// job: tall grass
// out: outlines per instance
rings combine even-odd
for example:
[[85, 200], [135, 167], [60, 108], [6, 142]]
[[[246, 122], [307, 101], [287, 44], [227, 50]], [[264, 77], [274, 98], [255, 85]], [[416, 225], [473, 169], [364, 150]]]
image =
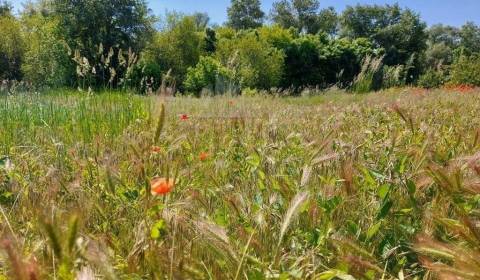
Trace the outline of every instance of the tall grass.
[[[92, 95], [62, 94], [12, 96], [1, 99], [0, 146], [5, 157], [0, 157], [0, 213], [4, 254], [0, 274], [6, 279], [93, 279], [94, 275], [103, 279], [442, 279], [453, 274], [463, 280], [477, 277], [478, 231], [478, 158], [480, 120], [476, 115], [480, 107], [479, 93], [459, 94], [439, 91], [421, 92], [407, 90], [358, 96], [326, 94], [313, 99], [249, 98], [166, 98], [126, 96], [111, 94]], [[175, 188], [165, 196], [152, 196], [149, 182], [156, 177], [175, 178]]]

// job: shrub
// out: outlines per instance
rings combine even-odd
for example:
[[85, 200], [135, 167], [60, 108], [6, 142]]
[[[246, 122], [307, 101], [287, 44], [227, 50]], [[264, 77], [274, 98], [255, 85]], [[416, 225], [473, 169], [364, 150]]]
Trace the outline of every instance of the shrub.
[[[161, 32], [156, 33], [151, 43], [148, 45], [143, 53], [143, 58], [145, 65], [149, 65], [149, 68], [159, 68], [163, 74], [170, 70], [180, 88], [183, 89], [183, 84], [185, 80], [188, 68], [196, 65], [203, 51], [203, 37], [200, 33], [195, 22], [195, 18], [191, 16], [179, 16], [173, 14], [169, 15], [167, 27]], [[153, 63], [158, 66], [153, 67]]]
[[68, 84], [72, 71], [72, 65], [71, 60], [68, 55], [68, 48], [65, 42], [61, 40], [58, 31], [58, 24], [57, 20], [49, 19], [39, 14], [30, 16], [24, 18], [24, 37], [29, 40], [25, 47], [25, 57], [21, 68], [25, 79], [37, 86], [60, 87]]
[[418, 82], [418, 86], [429, 89], [432, 88], [437, 88], [444, 84], [445, 80], [444, 72], [432, 69], [430, 69], [420, 76]]
[[263, 89], [268, 89], [279, 86], [281, 79], [283, 75], [284, 53], [259, 37], [258, 33], [252, 32], [239, 33], [236, 37], [230, 38], [223, 37], [219, 39], [217, 49], [216, 58], [226, 67], [232, 71], [235, 76], [239, 79], [241, 88], [249, 87]]
[[0, 16], [0, 80], [5, 79], [21, 79], [21, 69], [20, 69], [23, 57], [24, 48], [23, 47], [24, 43], [21, 34], [21, 25], [13, 16], [9, 15]]
[[190, 67], [187, 72], [187, 76], [185, 82], [185, 90], [198, 96], [204, 89], [216, 94], [231, 93], [237, 93], [236, 84], [233, 78], [231, 71], [221, 65], [219, 61], [212, 57], [201, 57], [198, 63], [195, 67]]
[[363, 60], [362, 67], [360, 72], [353, 82], [351, 90], [356, 93], [366, 93], [375, 90], [379, 89], [379, 84], [380, 86], [381, 80], [377, 81], [378, 76], [382, 70], [383, 62], [383, 57], [376, 58], [374, 57], [368, 56]]
[[450, 82], [455, 85], [461, 85], [480, 86], [480, 54], [476, 54], [469, 56], [461, 56], [452, 66], [451, 73]]

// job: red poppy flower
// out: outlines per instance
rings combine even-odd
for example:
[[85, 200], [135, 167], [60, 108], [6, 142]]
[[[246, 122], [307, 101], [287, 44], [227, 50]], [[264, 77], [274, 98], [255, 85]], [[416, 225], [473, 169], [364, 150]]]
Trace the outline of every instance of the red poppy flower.
[[173, 188], [175, 184], [173, 179], [159, 178], [155, 178], [150, 182], [151, 188], [151, 193], [153, 196], [164, 195], [168, 194]]
[[152, 146], [151, 150], [153, 154], [154, 153], [160, 153], [162, 149], [160, 148], [162, 147], [156, 146]]
[[201, 152], [199, 156], [200, 161], [205, 161], [208, 157], [209, 156], [208, 153], [204, 152]]
[[181, 120], [185, 121], [189, 119], [189, 116], [186, 114], [182, 114], [180, 117]]

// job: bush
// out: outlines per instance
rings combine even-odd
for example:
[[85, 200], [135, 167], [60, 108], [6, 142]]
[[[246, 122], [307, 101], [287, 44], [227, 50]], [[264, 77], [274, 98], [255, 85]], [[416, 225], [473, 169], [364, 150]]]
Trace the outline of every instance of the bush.
[[14, 79], [18, 80], [21, 79], [21, 65], [23, 57], [24, 48], [23, 47], [24, 43], [21, 34], [21, 25], [13, 16], [9, 15], [0, 16], [0, 80], [5, 79], [9, 80]]
[[142, 59], [133, 68], [130, 77], [132, 86], [135, 91], [140, 94], [151, 94], [159, 88], [161, 84], [162, 80], [163, 70], [161, 66], [153, 61], [149, 61]]
[[68, 55], [68, 49], [67, 45], [60, 37], [57, 30], [58, 26], [57, 20], [49, 19], [40, 15], [34, 15], [24, 18], [24, 37], [29, 40], [25, 47], [25, 57], [21, 68], [25, 79], [37, 86], [59, 87], [67, 85], [73, 69], [72, 62]]
[[284, 52], [274, 47], [265, 40], [261, 39], [259, 35], [256, 31], [248, 32], [240, 33], [236, 36], [232, 38], [221, 37], [218, 41], [218, 45], [216, 54], [216, 58], [226, 67], [231, 70], [235, 78], [239, 80], [241, 88], [246, 88], [248, 87], [268, 90], [274, 87], [278, 87], [283, 76]]
[[219, 61], [212, 57], [201, 57], [198, 63], [195, 67], [190, 67], [187, 72], [187, 76], [185, 82], [185, 89], [188, 93], [192, 93], [198, 96], [203, 90], [207, 90], [215, 94], [231, 93], [235, 93], [238, 91], [231, 71], [221, 65]]
[[360, 72], [354, 80], [352, 85], [351, 90], [356, 93], [366, 93], [374, 90], [378, 90], [380, 87], [382, 81], [381, 77], [379, 80], [378, 78], [381, 73], [382, 68], [383, 64], [383, 57], [375, 58], [376, 57], [367, 56], [362, 63], [362, 68]]
[[[151, 43], [148, 45], [143, 53], [143, 59], [145, 63], [151, 69], [156, 68], [160, 69], [162, 73], [166, 73], [171, 70], [171, 73], [180, 89], [183, 90], [183, 84], [185, 80], [188, 68], [196, 65], [203, 51], [203, 37], [197, 28], [194, 17], [188, 16], [183, 17], [172, 14], [169, 15], [167, 27], [163, 30], [155, 35]], [[153, 67], [154, 63], [158, 66]]]
[[443, 85], [445, 81], [445, 77], [443, 72], [432, 69], [429, 69], [429, 70], [420, 76], [418, 82], [418, 86], [429, 89], [433, 88], [437, 88]]
[[450, 82], [455, 85], [461, 85], [480, 86], [480, 54], [476, 54], [469, 56], [461, 56], [452, 66], [451, 73]]

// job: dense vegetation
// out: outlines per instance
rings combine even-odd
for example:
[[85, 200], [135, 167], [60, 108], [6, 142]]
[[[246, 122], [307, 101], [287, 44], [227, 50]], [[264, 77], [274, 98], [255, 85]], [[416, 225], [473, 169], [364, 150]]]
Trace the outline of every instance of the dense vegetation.
[[40, 0], [29, 3], [16, 15], [9, 3], [0, 0], [0, 280], [189, 279], [232, 279], [393, 280], [480, 279], [480, 96], [480, 28], [470, 21], [460, 28], [441, 25], [427, 27], [416, 12], [396, 5], [352, 5], [340, 13], [313, 0], [275, 0], [269, 15], [260, 9], [260, 0], [232, 0], [225, 25], [211, 25], [207, 14], [188, 15], [172, 12], [155, 18], [144, 0]]
[[208, 15], [199, 13], [188, 15], [173, 12], [160, 17], [153, 17], [144, 0], [106, 1], [39, 0], [30, 3], [15, 17], [8, 2], [0, 2], [0, 79], [4, 80], [3, 91], [17, 84], [11, 80], [23, 81], [23, 86], [34, 88], [68, 87], [89, 90], [111, 88], [134, 89], [141, 93], [156, 92], [163, 80], [168, 80], [167, 87], [174, 92], [197, 95], [264, 91], [292, 94], [297, 94], [306, 89], [344, 88], [361, 92], [414, 84], [427, 88], [432, 88], [450, 84], [457, 85], [479, 86], [479, 73], [480, 27], [468, 21], [462, 28], [439, 25], [427, 27], [418, 14], [411, 10], [401, 8], [397, 5], [365, 5], [349, 6], [340, 15], [332, 8], [321, 8], [318, 0], [277, 0], [268, 15], [261, 11], [259, 0], [233, 0], [227, 12], [229, 18], [224, 26], [210, 25]]
[[[124, 94], [89, 94], [56, 92], [45, 95], [23, 94], [0, 98], [0, 123], [0, 152], [9, 156], [0, 159], [0, 201], [2, 240], [0, 279], [32, 280], [37, 279], [349, 279], [480, 279], [480, 238], [478, 232], [480, 202], [479, 177], [480, 120], [477, 116], [480, 106], [480, 93], [472, 90], [427, 91], [417, 88], [363, 95], [354, 95], [336, 92], [312, 98], [232, 97], [162, 99]], [[170, 184], [157, 186], [160, 178], [170, 178]]]

